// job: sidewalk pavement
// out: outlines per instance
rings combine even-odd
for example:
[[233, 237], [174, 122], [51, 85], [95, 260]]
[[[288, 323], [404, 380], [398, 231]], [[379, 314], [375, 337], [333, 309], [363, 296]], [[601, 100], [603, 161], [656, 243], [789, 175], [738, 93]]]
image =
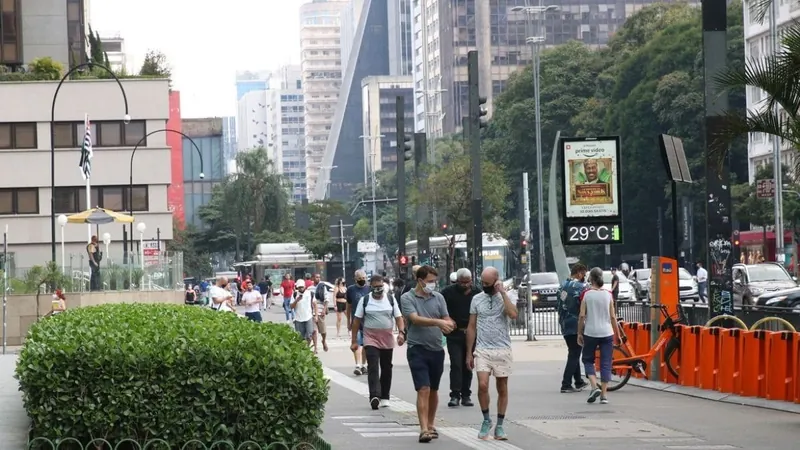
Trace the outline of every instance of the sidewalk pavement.
[[0, 447], [4, 450], [22, 450], [26, 448], [30, 422], [23, 407], [22, 395], [18, 388], [18, 382], [14, 378], [17, 356], [13, 354], [0, 355]]

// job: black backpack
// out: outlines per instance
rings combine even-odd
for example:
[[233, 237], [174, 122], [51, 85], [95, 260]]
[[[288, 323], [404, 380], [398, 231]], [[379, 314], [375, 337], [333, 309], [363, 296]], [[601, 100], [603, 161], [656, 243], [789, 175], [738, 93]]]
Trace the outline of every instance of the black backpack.
[[[363, 330], [364, 324], [364, 320], [366, 316], [366, 310], [371, 294], [368, 294], [361, 298], [361, 301], [364, 313], [364, 317], [361, 318], [360, 325], [360, 330], [364, 331]], [[391, 292], [387, 292], [387, 296], [392, 309], [393, 311], [395, 304], [394, 297]]]

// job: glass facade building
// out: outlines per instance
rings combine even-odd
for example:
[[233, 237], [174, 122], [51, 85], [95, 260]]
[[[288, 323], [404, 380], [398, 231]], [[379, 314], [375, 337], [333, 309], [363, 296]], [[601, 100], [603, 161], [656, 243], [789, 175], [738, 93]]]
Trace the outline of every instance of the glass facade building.
[[223, 120], [219, 118], [209, 118], [205, 119], [184, 119], [182, 123], [183, 132], [190, 137], [196, 143], [202, 157], [204, 178], [200, 180], [201, 166], [200, 156], [189, 139], [183, 137], [184, 206], [185, 222], [201, 229], [204, 225], [198, 214], [199, 208], [210, 202], [213, 187], [224, 180], [226, 173], [226, 167], [225, 148], [223, 134]]

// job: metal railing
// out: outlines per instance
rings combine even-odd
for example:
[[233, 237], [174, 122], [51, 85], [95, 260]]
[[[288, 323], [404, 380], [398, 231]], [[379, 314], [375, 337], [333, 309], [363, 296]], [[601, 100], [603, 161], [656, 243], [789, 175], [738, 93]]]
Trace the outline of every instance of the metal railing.
[[126, 439], [113, 443], [101, 438], [94, 439], [84, 445], [76, 438], [61, 438], [53, 440], [41, 437], [29, 439], [26, 450], [318, 450], [331, 450], [332, 446], [321, 438], [317, 437], [295, 443], [285, 443], [281, 442], [268, 444], [262, 444], [252, 441], [247, 441], [237, 444], [227, 440], [219, 440], [209, 444], [198, 440], [193, 440], [182, 444], [173, 444], [161, 439], [151, 439], [143, 442], [132, 439]]

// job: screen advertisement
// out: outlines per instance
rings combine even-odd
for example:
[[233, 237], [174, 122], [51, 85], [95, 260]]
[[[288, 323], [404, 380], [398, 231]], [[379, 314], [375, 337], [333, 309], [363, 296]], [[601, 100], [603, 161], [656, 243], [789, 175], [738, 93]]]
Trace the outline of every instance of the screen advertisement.
[[581, 138], [580, 140], [565, 138], [562, 142], [564, 172], [565, 214], [566, 218], [585, 218], [618, 217], [621, 213], [619, 189], [619, 138]]

